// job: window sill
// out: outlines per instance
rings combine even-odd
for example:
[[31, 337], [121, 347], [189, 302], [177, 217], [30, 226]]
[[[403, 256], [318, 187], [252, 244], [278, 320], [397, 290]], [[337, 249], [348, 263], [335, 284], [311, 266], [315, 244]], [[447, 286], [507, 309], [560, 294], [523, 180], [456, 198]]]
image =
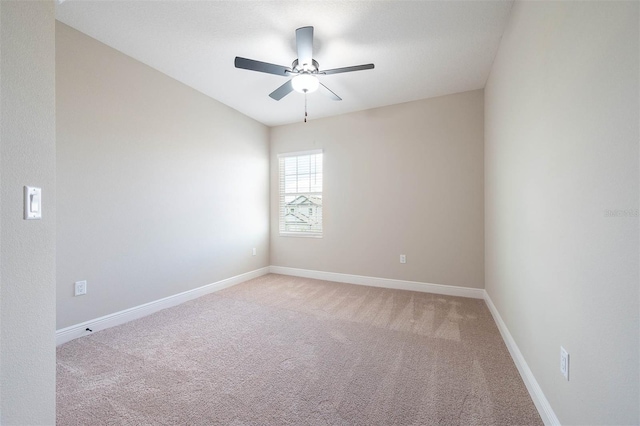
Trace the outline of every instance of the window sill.
[[285, 233], [281, 232], [280, 231], [279, 236], [284, 237], [289, 237], [310, 238], [323, 238], [323, 234], [315, 234], [295, 233]]

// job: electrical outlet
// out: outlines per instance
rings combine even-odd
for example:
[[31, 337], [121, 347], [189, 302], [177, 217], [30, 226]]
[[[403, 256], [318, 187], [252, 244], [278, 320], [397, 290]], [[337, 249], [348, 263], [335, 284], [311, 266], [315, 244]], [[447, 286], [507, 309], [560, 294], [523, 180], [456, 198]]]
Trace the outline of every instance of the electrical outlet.
[[401, 264], [405, 264], [406, 262], [406, 255], [402, 254], [400, 256], [400, 262]]
[[560, 361], [560, 370], [562, 374], [565, 378], [567, 380], [569, 380], [569, 355], [567, 351], [561, 346]]
[[75, 282], [75, 296], [85, 295], [87, 292], [87, 282], [88, 281], [85, 280], [81, 281]]
[[255, 256], [256, 256], [257, 252], [256, 248], [253, 248], [252, 251], [252, 255]]

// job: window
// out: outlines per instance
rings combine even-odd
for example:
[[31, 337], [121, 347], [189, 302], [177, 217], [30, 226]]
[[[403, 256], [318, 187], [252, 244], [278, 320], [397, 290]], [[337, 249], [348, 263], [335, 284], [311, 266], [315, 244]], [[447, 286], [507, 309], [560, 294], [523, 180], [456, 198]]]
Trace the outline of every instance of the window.
[[[309, 151], [283, 154], [279, 154], [279, 225], [280, 235], [322, 237], [322, 169], [323, 157], [322, 150]], [[307, 215], [303, 214], [306, 209], [310, 213]]]

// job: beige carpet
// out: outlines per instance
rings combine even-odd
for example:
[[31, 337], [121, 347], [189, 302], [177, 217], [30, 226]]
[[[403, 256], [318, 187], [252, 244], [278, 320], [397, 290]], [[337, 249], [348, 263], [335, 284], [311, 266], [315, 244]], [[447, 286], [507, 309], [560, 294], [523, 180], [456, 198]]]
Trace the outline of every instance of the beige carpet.
[[543, 424], [483, 301], [478, 300], [319, 281], [271, 274], [157, 313], [153, 315], [64, 344], [57, 350], [57, 419], [59, 425], [487, 425]]

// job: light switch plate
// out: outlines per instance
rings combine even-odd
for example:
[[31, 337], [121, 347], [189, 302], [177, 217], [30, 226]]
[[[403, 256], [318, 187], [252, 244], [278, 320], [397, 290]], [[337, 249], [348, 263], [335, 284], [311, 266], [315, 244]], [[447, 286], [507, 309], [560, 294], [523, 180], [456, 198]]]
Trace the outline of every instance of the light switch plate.
[[42, 203], [41, 188], [26, 186], [24, 188], [24, 220], [34, 220], [41, 219], [42, 215]]

